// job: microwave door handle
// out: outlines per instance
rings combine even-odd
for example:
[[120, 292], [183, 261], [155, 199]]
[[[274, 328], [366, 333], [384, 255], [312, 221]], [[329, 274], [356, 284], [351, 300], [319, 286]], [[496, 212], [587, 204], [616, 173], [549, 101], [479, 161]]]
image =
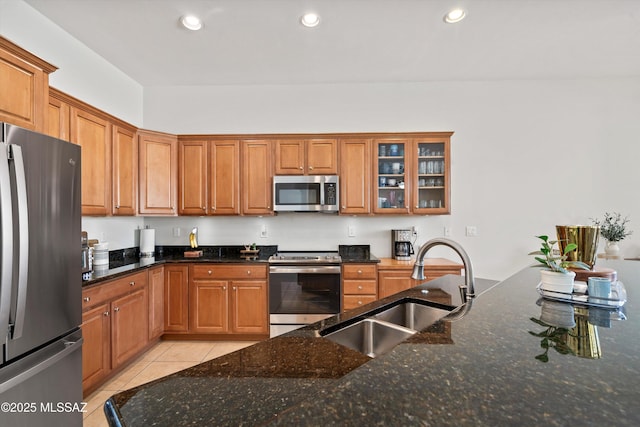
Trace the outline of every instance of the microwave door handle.
[[14, 161], [16, 180], [16, 194], [18, 210], [18, 229], [19, 233], [18, 238], [19, 249], [18, 256], [18, 284], [16, 312], [12, 334], [12, 338], [15, 339], [22, 337], [26, 307], [26, 300], [28, 280], [29, 256], [29, 228], [28, 213], [27, 194], [25, 173], [23, 157], [21, 147], [17, 145], [10, 145], [10, 155]]
[[10, 311], [12, 283], [13, 247], [13, 215], [11, 189], [8, 161], [8, 146], [4, 144], [0, 143], [0, 224], [2, 241], [0, 242], [1, 246], [0, 261], [0, 340], [4, 341], [8, 330]]
[[325, 196], [326, 186], [324, 182], [320, 183], [320, 205], [323, 206], [325, 205]]

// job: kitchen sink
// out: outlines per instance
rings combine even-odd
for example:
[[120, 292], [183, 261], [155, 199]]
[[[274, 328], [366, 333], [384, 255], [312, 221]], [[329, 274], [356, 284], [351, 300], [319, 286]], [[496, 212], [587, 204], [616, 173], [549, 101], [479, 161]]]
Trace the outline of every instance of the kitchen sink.
[[442, 309], [412, 302], [406, 302], [391, 307], [371, 317], [373, 319], [381, 320], [405, 327], [417, 331], [421, 331], [428, 327], [449, 313], [449, 311]]
[[370, 318], [367, 318], [326, 335], [326, 338], [336, 343], [360, 352], [365, 354], [371, 357], [375, 357], [390, 350], [398, 344], [416, 333], [416, 331], [394, 324]]
[[365, 354], [371, 357], [376, 357], [390, 350], [416, 333], [425, 329], [450, 313], [448, 310], [410, 301], [402, 301], [351, 324], [337, 325], [319, 334], [336, 343]]

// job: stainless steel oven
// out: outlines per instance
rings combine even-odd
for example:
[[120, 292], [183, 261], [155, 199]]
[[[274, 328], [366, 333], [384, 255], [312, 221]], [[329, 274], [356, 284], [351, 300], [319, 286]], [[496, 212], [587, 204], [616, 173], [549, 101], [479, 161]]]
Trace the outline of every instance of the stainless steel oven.
[[337, 253], [278, 253], [270, 258], [269, 289], [270, 335], [273, 337], [311, 323], [333, 316], [341, 312], [341, 259]]

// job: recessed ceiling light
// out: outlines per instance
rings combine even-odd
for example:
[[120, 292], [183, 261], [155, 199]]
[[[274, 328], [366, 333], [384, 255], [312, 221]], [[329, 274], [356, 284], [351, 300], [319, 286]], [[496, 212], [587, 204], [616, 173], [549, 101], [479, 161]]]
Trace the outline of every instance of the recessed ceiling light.
[[303, 25], [307, 27], [314, 27], [318, 25], [320, 21], [320, 16], [314, 13], [307, 13], [302, 16], [300, 20], [302, 24]]
[[465, 10], [464, 9], [456, 8], [457, 9], [453, 9], [447, 13], [444, 17], [444, 21], [447, 23], [455, 23], [459, 22], [465, 18], [466, 14]]
[[203, 25], [201, 19], [194, 15], [185, 15], [181, 17], [180, 21], [182, 25], [186, 28], [190, 30], [196, 31], [201, 29]]

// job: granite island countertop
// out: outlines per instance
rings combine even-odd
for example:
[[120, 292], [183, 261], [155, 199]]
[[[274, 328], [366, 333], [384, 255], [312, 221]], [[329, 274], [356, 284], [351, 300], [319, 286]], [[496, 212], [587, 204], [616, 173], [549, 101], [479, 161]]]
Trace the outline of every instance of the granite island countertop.
[[320, 331], [355, 318], [400, 298], [426, 299], [441, 305], [456, 305], [460, 303], [457, 287], [463, 280], [457, 276], [446, 276], [369, 305], [260, 343], [113, 396], [104, 407], [112, 425], [394, 425], [552, 425], [565, 426], [640, 425], [640, 412], [635, 409], [640, 398], [640, 298], [635, 291], [640, 277], [640, 266], [621, 265], [618, 274], [628, 291], [628, 300], [622, 310], [599, 310], [572, 305], [574, 319], [583, 329], [578, 335], [589, 337], [590, 348], [585, 351], [585, 340], [575, 348], [578, 356], [549, 350], [546, 364], [535, 358], [544, 352], [540, 338], [531, 334], [545, 329], [532, 319], [541, 319], [542, 302], [536, 288], [539, 278], [539, 269], [526, 268], [500, 283], [484, 280], [477, 280], [477, 297], [464, 317], [451, 322], [440, 321], [375, 359], [336, 344], [320, 336]]

